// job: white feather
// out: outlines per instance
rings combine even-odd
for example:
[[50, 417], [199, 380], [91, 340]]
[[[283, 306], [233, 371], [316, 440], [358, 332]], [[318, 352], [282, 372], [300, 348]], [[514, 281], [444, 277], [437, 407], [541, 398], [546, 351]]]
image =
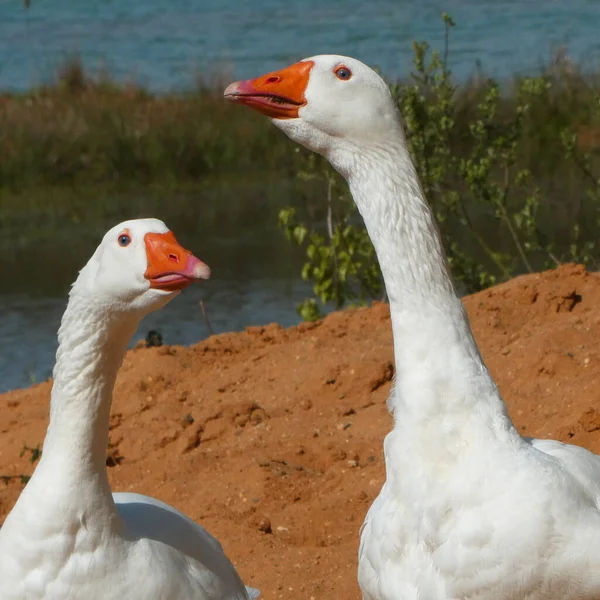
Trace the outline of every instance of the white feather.
[[[111, 494], [105, 465], [112, 394], [115, 378], [134, 330], [144, 315], [165, 305], [175, 294], [152, 289], [145, 276], [149, 260], [145, 243], [147, 233], [164, 234], [168, 231], [163, 222], [152, 219], [125, 222], [110, 231], [75, 282], [61, 326], [51, 401], [50, 422], [39, 465], [0, 530], [0, 600], [247, 600], [258, 597], [257, 590], [246, 588], [216, 539], [188, 517], [158, 500], [135, 494]], [[116, 242], [125, 229], [132, 240], [124, 247]], [[182, 248], [168, 246], [176, 255]]]
[[[433, 214], [423, 194], [407, 149], [397, 108], [384, 81], [364, 64], [350, 57], [324, 55], [313, 57], [308, 84], [296, 100], [303, 100], [297, 118], [273, 118], [274, 124], [293, 139], [324, 156], [347, 179], [376, 251], [390, 301], [396, 368], [396, 385], [389, 403], [394, 416], [394, 427], [385, 440], [386, 480], [362, 527], [359, 554], [359, 580], [364, 600], [598, 600], [600, 596], [600, 459], [586, 450], [552, 441], [522, 439], [512, 424], [503, 401], [481, 357], [461, 301], [457, 296]], [[292, 81], [298, 69], [270, 74], [269, 94], [276, 94], [278, 81], [285, 81], [287, 91], [302, 83]], [[342, 65], [352, 75], [341, 80], [335, 74]]]

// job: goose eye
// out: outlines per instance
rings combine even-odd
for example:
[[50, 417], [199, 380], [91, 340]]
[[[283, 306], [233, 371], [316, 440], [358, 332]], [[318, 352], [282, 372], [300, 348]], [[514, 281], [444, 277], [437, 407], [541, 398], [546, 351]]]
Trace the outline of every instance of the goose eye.
[[346, 67], [342, 66], [340, 66], [334, 71], [339, 80], [348, 80], [352, 77], [352, 73], [350, 69]]
[[118, 242], [120, 246], [124, 247], [128, 246], [131, 242], [131, 238], [129, 234], [120, 234], [118, 238]]

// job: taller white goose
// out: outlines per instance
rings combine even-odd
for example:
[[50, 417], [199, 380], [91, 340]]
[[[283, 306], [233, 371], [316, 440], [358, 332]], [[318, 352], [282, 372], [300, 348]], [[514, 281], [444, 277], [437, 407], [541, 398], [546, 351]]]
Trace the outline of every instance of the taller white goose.
[[456, 293], [435, 221], [423, 194], [405, 143], [400, 115], [385, 82], [365, 64], [345, 56], [320, 55], [256, 79], [230, 84], [224, 97], [253, 108], [266, 115], [293, 140], [325, 156], [347, 180], [377, 253], [390, 301], [397, 379], [390, 401], [395, 426], [384, 442], [387, 478], [363, 525], [359, 554], [359, 583], [365, 600], [493, 599], [498, 600], [567, 600], [600, 598], [600, 458], [581, 448], [549, 440], [523, 440], [514, 427], [495, 384], [483, 362], [461, 301]]
[[209, 278], [210, 269], [179, 244], [164, 223], [154, 218], [124, 222], [110, 230], [72, 287], [69, 302], [61, 324], [51, 401], [50, 422], [39, 465], [0, 530], [0, 599], [5, 600], [246, 600], [257, 595], [256, 590], [247, 590], [216, 539], [177, 510], [157, 500], [141, 495], [125, 493], [111, 495], [105, 464], [113, 386], [128, 344], [142, 317], [164, 306], [192, 281]]

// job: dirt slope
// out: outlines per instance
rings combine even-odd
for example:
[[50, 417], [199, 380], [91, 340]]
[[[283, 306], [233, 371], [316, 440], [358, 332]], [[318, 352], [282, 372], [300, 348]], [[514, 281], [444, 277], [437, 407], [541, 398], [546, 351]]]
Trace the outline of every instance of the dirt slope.
[[[109, 475], [113, 489], [151, 494], [178, 507], [218, 537], [248, 584], [261, 588], [266, 600], [277, 598], [358, 599], [356, 560], [359, 527], [383, 480], [382, 441], [392, 423], [385, 406], [393, 374], [392, 342], [388, 306], [379, 304], [372, 308], [334, 313], [318, 324], [306, 324], [286, 330], [274, 324], [240, 333], [215, 336], [193, 347], [139, 348], [128, 353], [118, 380], [113, 407]], [[501, 389], [515, 423], [524, 434], [575, 442], [600, 453], [600, 275], [586, 273], [582, 267], [569, 265], [554, 271], [522, 277], [465, 299], [477, 341]], [[19, 455], [24, 444], [31, 447], [42, 442], [46, 428], [50, 382], [0, 396], [0, 474], [31, 473], [32, 465]], [[22, 485], [16, 481], [0, 486], [0, 521], [16, 500]]]

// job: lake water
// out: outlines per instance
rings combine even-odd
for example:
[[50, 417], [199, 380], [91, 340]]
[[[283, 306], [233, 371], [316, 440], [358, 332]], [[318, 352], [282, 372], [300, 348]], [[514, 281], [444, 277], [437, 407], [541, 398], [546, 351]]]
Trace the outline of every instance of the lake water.
[[72, 0], [32, 0], [28, 11], [20, 0], [0, 0], [0, 89], [24, 89], [47, 78], [66, 57], [78, 54], [92, 68], [104, 66], [120, 78], [133, 78], [158, 90], [186, 87], [194, 83], [194, 72], [213, 74], [221, 80], [232, 76], [247, 77], [283, 66], [290, 61], [320, 53], [350, 54], [379, 67], [388, 75], [405, 75], [410, 68], [412, 39], [426, 40], [439, 47], [444, 34], [439, 15], [446, 10], [459, 24], [452, 34], [451, 63], [457, 75], [465, 78], [478, 60], [497, 77], [519, 70], [535, 69], [559, 45], [567, 45], [573, 58], [597, 61], [600, 57], [600, 1], [594, 0], [445, 0], [257, 0], [103, 0], [99, 2], [79, 2]]
[[[207, 337], [210, 333], [202, 314], [199, 303], [203, 299], [207, 318], [214, 333], [243, 329], [249, 325], [262, 325], [273, 321], [289, 327], [299, 321], [294, 308], [294, 302], [309, 294], [305, 285], [292, 277], [297, 273], [291, 272], [289, 280], [268, 278], [244, 279], [218, 279], [218, 272], [214, 281], [189, 288], [162, 310], [146, 317], [134, 337], [134, 341], [145, 338], [149, 330], [160, 331], [164, 343], [191, 344]], [[50, 377], [56, 349], [56, 333], [66, 305], [66, 297], [16, 295], [5, 294], [0, 296], [0, 392], [37, 383]]]
[[[190, 87], [199, 71], [222, 80], [256, 75], [310, 55], [329, 52], [353, 55], [381, 68], [388, 76], [405, 76], [410, 68], [412, 39], [426, 40], [439, 47], [444, 33], [438, 16], [445, 10], [458, 22], [451, 41], [451, 66], [459, 77], [468, 77], [478, 60], [497, 77], [534, 69], [559, 45], [568, 46], [571, 57], [593, 63], [600, 59], [600, 1], [594, 0], [547, 1], [457, 0], [438, 2], [427, 0], [304, 0], [296, 2], [273, 0], [109, 0], [79, 3], [73, 0], [32, 0], [28, 11], [19, 0], [0, 0], [0, 90], [23, 90], [49, 79], [63, 60], [78, 54], [89, 68], [105, 67], [119, 79], [134, 79], [157, 91]], [[201, 239], [201, 247], [191, 247], [214, 268], [214, 280], [185, 292], [166, 309], [145, 320], [135, 339], [143, 338], [149, 329], [160, 329], [166, 343], [188, 344], [208, 334], [197, 303], [203, 297], [214, 331], [240, 330], [249, 325], [276, 321], [286, 326], [298, 322], [294, 306], [309, 293], [308, 286], [298, 279], [301, 260], [275, 228], [256, 227], [257, 220], [228, 227], [213, 223], [208, 227], [176, 221], [176, 215], [160, 214], [184, 242]], [[69, 224], [47, 224], [42, 253], [36, 245], [0, 237], [0, 392], [41, 380], [50, 375], [56, 347], [56, 332], [65, 303], [67, 288], [105, 230], [122, 219], [113, 217], [95, 220], [84, 239], [71, 244]], [[216, 198], [217, 205], [228, 199]]]
[[[303, 259], [299, 249], [290, 245], [276, 224], [278, 208], [290, 203], [290, 184], [283, 182], [263, 183], [265, 192], [262, 200], [253, 199], [251, 183], [208, 186], [196, 192], [170, 195], [166, 202], [164, 196], [149, 191], [122, 195], [105, 210], [96, 208], [103, 205], [101, 196], [82, 197], [89, 205], [85, 219], [74, 220], [67, 215], [39, 214], [23, 214], [21, 228], [18, 223], [0, 234], [0, 388], [0, 392], [44, 380], [51, 375], [57, 343], [56, 335], [66, 304], [69, 287], [108, 229], [123, 220], [153, 215], [163, 219], [176, 235], [179, 241], [211, 266], [214, 275], [209, 281], [189, 287], [164, 309], [145, 318], [132, 342], [144, 338], [149, 330], [158, 330], [167, 344], [190, 344], [207, 337], [210, 333], [199, 304], [203, 300], [208, 321], [214, 333], [242, 330], [247, 326], [277, 322], [286, 326], [300, 322], [295, 306], [312, 291], [299, 277]], [[246, 192], [249, 204], [244, 211], [231, 200]]]

